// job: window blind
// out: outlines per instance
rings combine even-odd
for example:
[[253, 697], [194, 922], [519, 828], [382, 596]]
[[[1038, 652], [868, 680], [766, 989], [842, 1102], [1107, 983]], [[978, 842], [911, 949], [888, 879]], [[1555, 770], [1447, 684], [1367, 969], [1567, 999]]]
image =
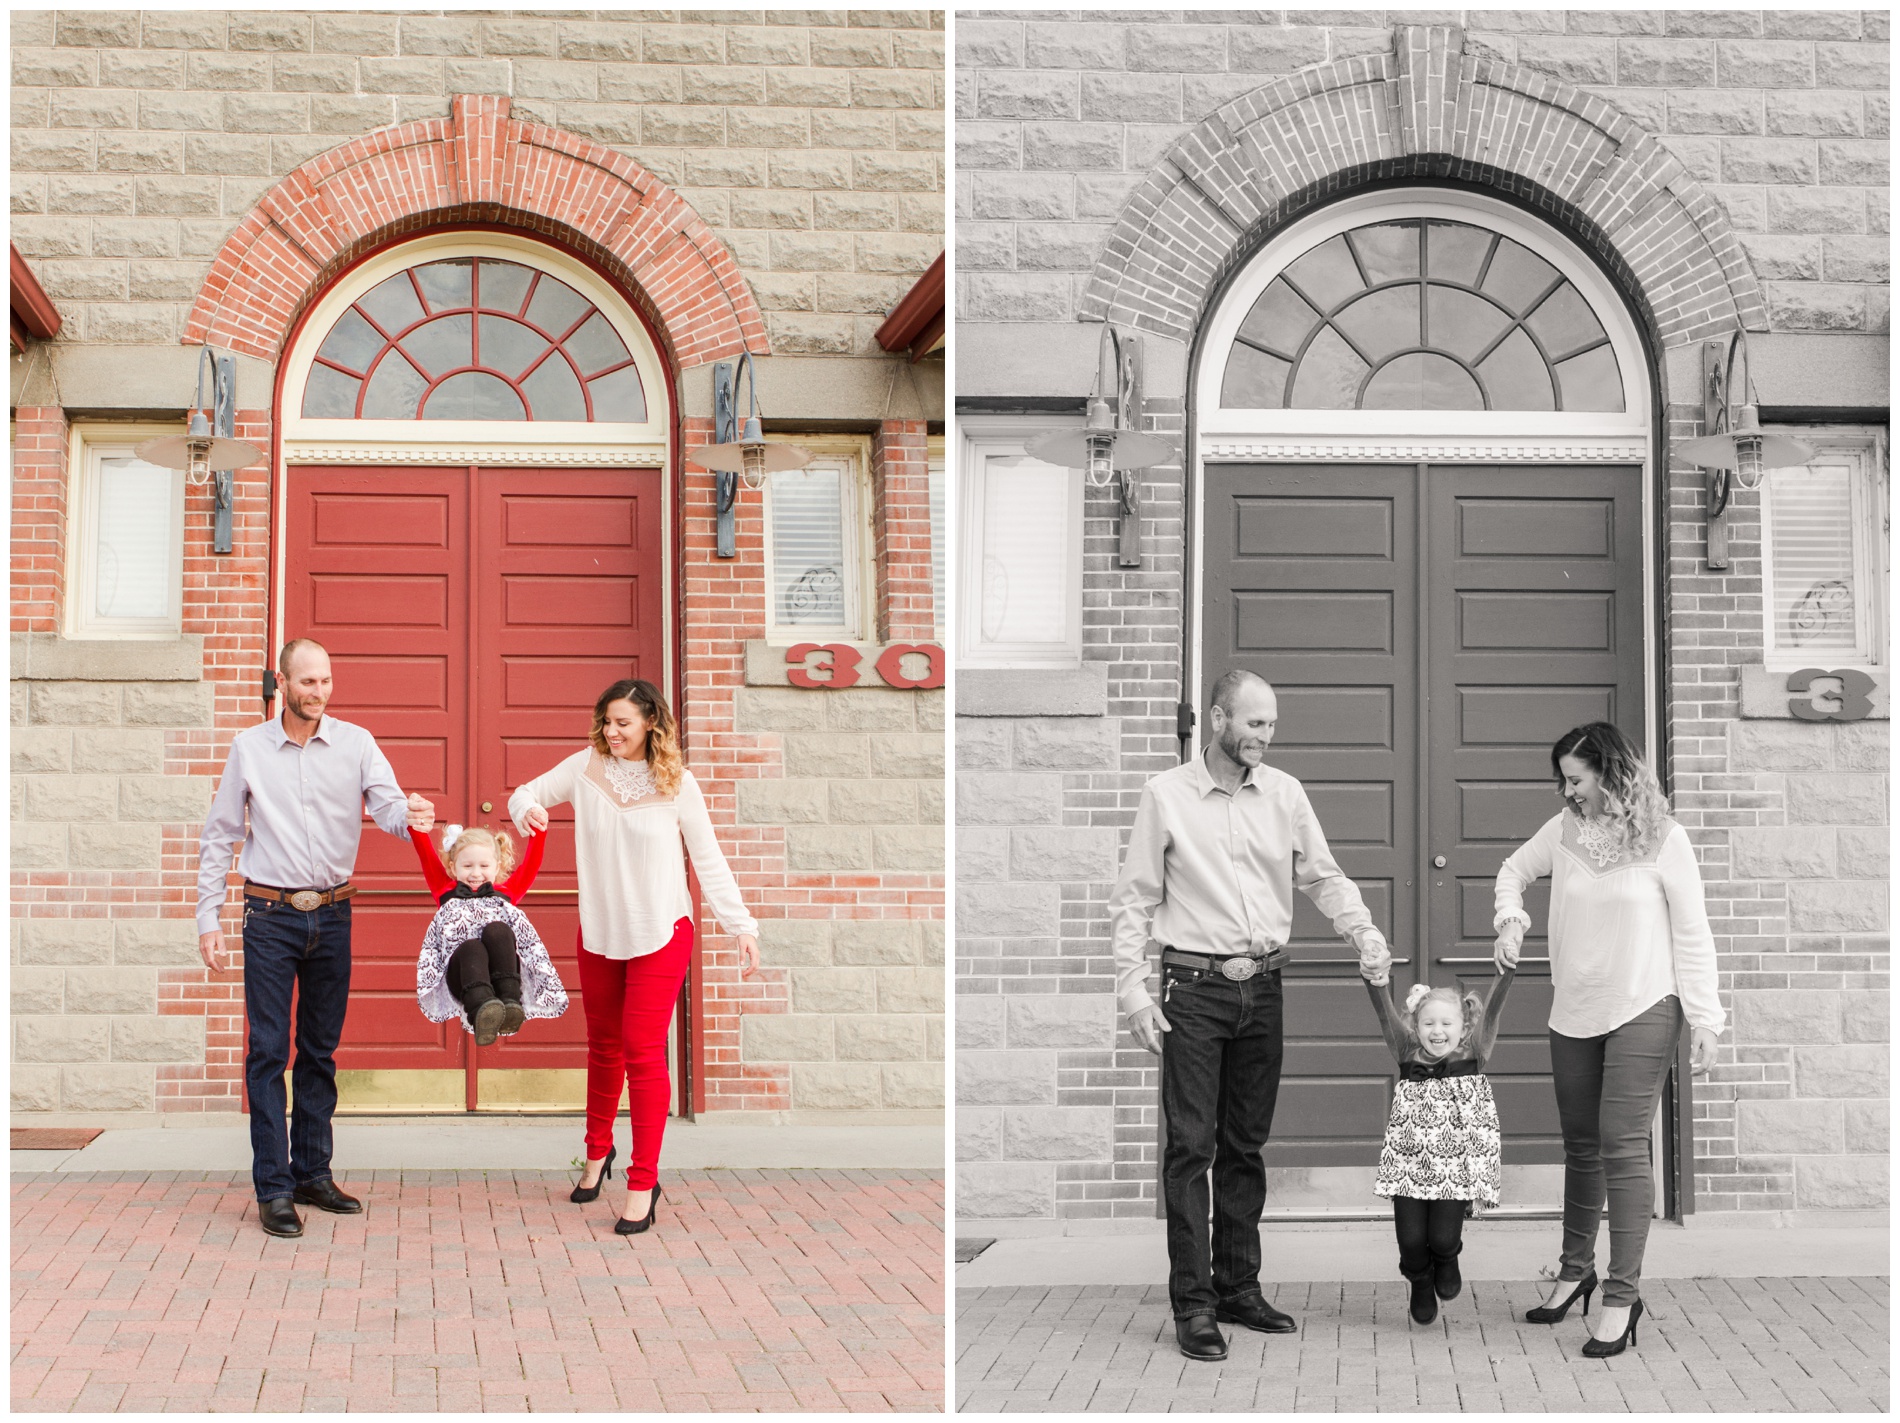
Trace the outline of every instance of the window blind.
[[1776, 646], [1784, 650], [1855, 650], [1858, 645], [1856, 598], [1859, 592], [1854, 559], [1852, 468], [1845, 464], [1819, 464], [1772, 471], [1767, 482], [1771, 576], [1769, 589]]
[[932, 460], [928, 467], [929, 526], [931, 545], [931, 566], [934, 624], [941, 635], [948, 625], [945, 584], [945, 468], [943, 460]]
[[814, 463], [798, 470], [776, 472], [771, 476], [770, 497], [773, 614], [776, 625], [837, 627], [847, 625], [845, 562], [846, 550], [843, 472], [838, 466]]
[[1026, 457], [991, 456], [986, 459], [980, 599], [981, 640], [986, 643], [1065, 644], [1068, 638], [1069, 602], [1066, 574], [1071, 471]]
[[93, 549], [93, 614], [100, 619], [167, 620], [174, 615], [176, 593], [175, 554], [183, 532], [176, 527], [176, 472], [151, 465], [130, 456], [107, 456], [100, 459], [94, 508], [95, 541]]

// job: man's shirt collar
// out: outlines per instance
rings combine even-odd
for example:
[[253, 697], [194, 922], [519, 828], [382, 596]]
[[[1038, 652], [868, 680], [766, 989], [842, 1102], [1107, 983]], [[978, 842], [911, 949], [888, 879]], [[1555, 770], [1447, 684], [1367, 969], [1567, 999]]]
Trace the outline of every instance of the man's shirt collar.
[[[1193, 781], [1198, 797], [1203, 799], [1209, 794], [1222, 789], [1208, 768], [1206, 759], [1207, 753], [1205, 749], [1193, 759]], [[1262, 784], [1262, 774], [1265, 764], [1249, 768], [1235, 792], [1249, 785], [1259, 788]]]
[[[270, 718], [268, 725], [270, 729], [269, 734], [273, 742], [273, 749], [281, 749], [286, 745], [294, 744], [289, 737], [283, 723], [283, 713]], [[317, 727], [310, 739], [328, 741], [333, 728], [333, 720], [326, 712], [320, 719]]]

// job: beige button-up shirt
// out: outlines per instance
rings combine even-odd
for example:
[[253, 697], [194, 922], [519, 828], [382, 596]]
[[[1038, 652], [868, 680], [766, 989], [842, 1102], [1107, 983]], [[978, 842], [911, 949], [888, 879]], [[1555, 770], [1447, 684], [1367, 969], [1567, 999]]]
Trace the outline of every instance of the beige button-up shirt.
[[1266, 765], [1255, 767], [1232, 795], [1221, 789], [1200, 757], [1156, 775], [1144, 788], [1120, 875], [1109, 902], [1118, 1003], [1123, 1014], [1150, 1006], [1148, 942], [1205, 954], [1265, 953], [1286, 943], [1291, 928], [1293, 890], [1297, 885], [1364, 957], [1372, 944], [1384, 945], [1355, 885], [1337, 866], [1302, 786], [1294, 777]]

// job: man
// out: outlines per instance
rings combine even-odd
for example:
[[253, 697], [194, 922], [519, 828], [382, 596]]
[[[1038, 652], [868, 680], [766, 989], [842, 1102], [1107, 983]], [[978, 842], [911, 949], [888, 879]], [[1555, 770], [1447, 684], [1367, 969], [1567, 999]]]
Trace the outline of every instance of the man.
[[[1338, 868], [1299, 781], [1262, 763], [1277, 721], [1277, 697], [1262, 677], [1241, 669], [1216, 682], [1208, 724], [1212, 739], [1202, 757], [1160, 773], [1144, 788], [1121, 874], [1109, 903], [1119, 1005], [1138, 1043], [1162, 1057], [1161, 1103], [1167, 1138], [1163, 1167], [1172, 1307], [1181, 1351], [1191, 1359], [1220, 1360], [1228, 1353], [1218, 1320], [1272, 1333], [1296, 1332], [1297, 1323], [1263, 1299], [1259, 1223], [1265, 1199], [1264, 1147], [1268, 1139], [1282, 1065], [1282, 983], [1296, 885], [1371, 962], [1387, 952], [1355, 885]], [[1162, 945], [1163, 1004], [1149, 995], [1147, 945], [1151, 937]], [[1211, 1241], [1208, 1176], [1213, 1180]]]
[[[244, 874], [243, 969], [248, 1038], [245, 1071], [249, 1103], [254, 1185], [262, 1228], [275, 1236], [298, 1236], [303, 1226], [292, 1200], [337, 1213], [360, 1213], [362, 1202], [339, 1189], [331, 1178], [332, 1118], [337, 1099], [334, 1058], [346, 1014], [351, 969], [349, 897], [365, 801], [379, 828], [400, 839], [433, 826], [433, 806], [418, 795], [405, 797], [369, 731], [323, 714], [334, 687], [329, 657], [318, 643], [301, 637], [286, 644], [279, 657], [284, 707], [282, 715], [237, 734], [201, 837], [197, 917], [202, 961], [213, 971], [228, 971], [220, 925], [233, 846], [242, 837]], [[293, 984], [297, 990], [294, 1101], [286, 1153], [286, 1104], [283, 1074], [288, 1061]]]

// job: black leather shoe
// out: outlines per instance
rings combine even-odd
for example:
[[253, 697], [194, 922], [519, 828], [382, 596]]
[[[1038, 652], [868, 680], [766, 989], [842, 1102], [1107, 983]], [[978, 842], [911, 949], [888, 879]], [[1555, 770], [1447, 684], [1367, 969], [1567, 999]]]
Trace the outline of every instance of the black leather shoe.
[[1428, 1325], [1435, 1321], [1438, 1313], [1438, 1303], [1429, 1271], [1411, 1280], [1411, 1293], [1410, 1312], [1412, 1320], [1421, 1325]]
[[1217, 1325], [1213, 1314], [1200, 1313], [1176, 1321], [1177, 1340], [1182, 1354], [1191, 1359], [1206, 1361], [1226, 1360], [1228, 1353], [1226, 1342]]
[[500, 1000], [503, 1010], [503, 1015], [499, 1025], [500, 1036], [510, 1036], [518, 1033], [525, 1023], [526, 1019], [524, 1006], [519, 1000], [504, 997]]
[[1446, 1301], [1454, 1299], [1460, 1294], [1462, 1286], [1461, 1272], [1456, 1257], [1434, 1262], [1433, 1274], [1435, 1291], [1438, 1298]]
[[1296, 1333], [1299, 1325], [1292, 1316], [1278, 1310], [1264, 1300], [1261, 1295], [1251, 1295], [1223, 1303], [1217, 1307], [1215, 1318], [1221, 1322], [1237, 1324], [1256, 1331], [1277, 1334]]
[[279, 1198], [258, 1204], [258, 1216], [263, 1229], [269, 1234], [282, 1237], [297, 1237], [303, 1233], [303, 1225], [290, 1198]]
[[507, 1013], [504, 1004], [498, 998], [490, 998], [480, 1004], [473, 1013], [471, 1021], [475, 1042], [479, 1046], [492, 1045], [500, 1035]]
[[363, 1206], [360, 1200], [341, 1191], [331, 1179], [298, 1186], [294, 1193], [294, 1200], [331, 1213], [350, 1214], [362, 1213]]

